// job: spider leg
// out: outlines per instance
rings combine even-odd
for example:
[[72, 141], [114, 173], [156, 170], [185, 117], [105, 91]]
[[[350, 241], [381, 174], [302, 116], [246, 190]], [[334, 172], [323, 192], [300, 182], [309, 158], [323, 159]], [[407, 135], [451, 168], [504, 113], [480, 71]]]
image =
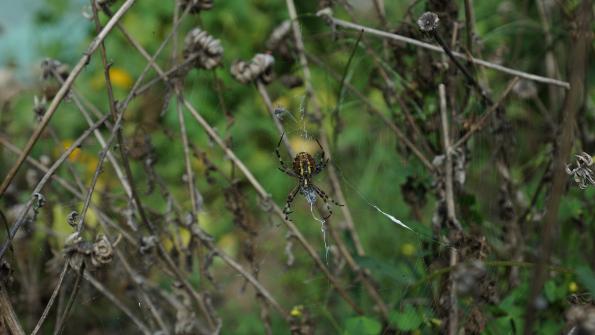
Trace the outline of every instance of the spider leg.
[[285, 214], [285, 220], [290, 221], [289, 216], [290, 213], [292, 213], [291, 209], [291, 205], [295, 198], [300, 188], [299, 187], [300, 185], [298, 184], [291, 190], [287, 198], [286, 204], [285, 205], [283, 209], [283, 213]]
[[342, 206], [344, 205], [340, 204], [333, 199], [328, 196], [324, 191], [317, 186], [313, 184], [312, 183], [312, 187], [316, 192], [323, 200], [325, 204], [328, 214], [327, 216], [323, 217], [324, 220], [328, 219], [333, 213], [331, 206], [329, 205], [329, 201], [333, 203], [334, 205], [338, 206]]
[[329, 159], [325, 159], [325, 153], [324, 149], [318, 140], [317, 138], [316, 141], [321, 150], [321, 154], [320, 161], [316, 163], [316, 167], [314, 172], [311, 174], [315, 175], [319, 173], [328, 165]]
[[279, 170], [290, 176], [294, 177], [298, 176], [290, 169], [289, 169], [283, 160], [280, 154], [279, 148], [283, 139], [284, 135], [284, 133], [282, 133], [282, 135], [275, 150], [276, 155], [281, 166]]

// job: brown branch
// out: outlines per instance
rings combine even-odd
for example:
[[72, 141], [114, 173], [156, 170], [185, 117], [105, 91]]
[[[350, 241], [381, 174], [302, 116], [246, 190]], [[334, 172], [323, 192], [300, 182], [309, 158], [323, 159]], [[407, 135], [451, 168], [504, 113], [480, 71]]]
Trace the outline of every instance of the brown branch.
[[[338, 19], [333, 17], [327, 12], [319, 12], [319, 16], [325, 16], [331, 19], [335, 25], [364, 32], [378, 36], [395, 40], [433, 51], [440, 52], [444, 52], [444, 50], [440, 47], [411, 38], [383, 31]], [[530, 80], [547, 84], [559, 86], [570, 90], [570, 83], [529, 73], [509, 68], [483, 60], [475, 58], [459, 52], [451, 52], [456, 57], [468, 61], [474, 64], [479, 65], [508, 74]]]

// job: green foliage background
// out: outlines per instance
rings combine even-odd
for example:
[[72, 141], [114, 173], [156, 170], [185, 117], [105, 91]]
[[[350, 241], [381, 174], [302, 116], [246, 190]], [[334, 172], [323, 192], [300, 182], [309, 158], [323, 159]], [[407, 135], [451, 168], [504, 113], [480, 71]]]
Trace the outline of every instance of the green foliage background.
[[[441, 268], [423, 262], [431, 253], [431, 223], [435, 208], [433, 177], [396, 139], [391, 130], [355, 95], [347, 91], [338, 99], [340, 86], [327, 69], [311, 64], [315, 91], [325, 117], [320, 126], [308, 121], [308, 131], [315, 136], [321, 129], [330, 134], [332, 161], [342, 175], [342, 186], [367, 255], [357, 258], [358, 265], [369, 270], [390, 310], [390, 327], [396, 332], [420, 334], [440, 333], [442, 322], [433, 300], [443, 293]], [[255, 53], [267, 51], [265, 43], [271, 31], [288, 16], [284, 1], [259, 0], [255, 1], [215, 1], [213, 9], [184, 19], [176, 45], [182, 50], [184, 34], [197, 25], [220, 39], [225, 50], [223, 66], [213, 71], [192, 70], [185, 79], [184, 94], [219, 133], [280, 206], [296, 181], [278, 171], [274, 149], [280, 137], [255, 86], [237, 83], [227, 71], [234, 60], [251, 58]], [[499, 215], [499, 189], [502, 182], [496, 170], [492, 137], [487, 129], [472, 139], [465, 193], [458, 197], [459, 219], [467, 232], [485, 237], [490, 250], [485, 262], [489, 278], [494, 281], [498, 299], [482, 308], [485, 334], [510, 334], [520, 332], [540, 234], [540, 216], [546, 194], [540, 192], [523, 225], [523, 257], [527, 263], [515, 263], [505, 251], [507, 236]], [[257, 255], [261, 268], [259, 279], [288, 310], [300, 305], [312, 319], [318, 334], [378, 334], [385, 328], [361, 284], [345, 269], [339, 269], [332, 256], [329, 264], [366, 315], [358, 316], [342, 300], [299, 245], [294, 246], [295, 264], [288, 268], [284, 263], [285, 227], [260, 208], [257, 195], [246, 182], [241, 184], [248, 206], [258, 225]], [[14, 71], [23, 88], [1, 113], [2, 134], [22, 149], [34, 127], [33, 96], [40, 94], [37, 64], [45, 56], [73, 65], [95, 35], [94, 25], [82, 16], [87, 2], [54, 0], [35, 4], [26, 23], [36, 35], [22, 46], [35, 56], [25, 57], [1, 44], [3, 66]], [[582, 191], [570, 181], [560, 209], [552, 270], [544, 291], [545, 307], [539, 314], [539, 334], [559, 334], [567, 325], [563, 315], [573, 303], [571, 297], [595, 295], [594, 256], [595, 242], [594, 186]], [[546, 47], [537, 9], [532, 1], [475, 1], [476, 26], [483, 58], [532, 73], [543, 74]], [[166, 87], [161, 84], [134, 100], [127, 111], [124, 130], [127, 137], [148, 133], [156, 150], [156, 170], [185, 209], [192, 207], [182, 177], [185, 168], [174, 99], [165, 103]], [[514, 96], [506, 103], [506, 112], [512, 126], [510, 176], [523, 200], [530, 201], [551, 158], [553, 135], [535, 102]], [[241, 279], [218, 260], [212, 270], [221, 289], [217, 291], [199, 275], [197, 258], [189, 275], [196, 286], [212, 290], [218, 315], [224, 320], [222, 334], [253, 334], [265, 332], [251, 286], [243, 292]], [[49, 208], [38, 218], [60, 233], [53, 237], [37, 228], [29, 241], [14, 240], [29, 247], [10, 256], [27, 258], [16, 262], [15, 279], [33, 275], [20, 273], [30, 263], [38, 277], [56, 277], [45, 269], [48, 248], [59, 252], [69, 228], [64, 220], [68, 212], [83, 206], [60, 190], [48, 192]], [[242, 259], [242, 239], [224, 202], [223, 191], [230, 183], [218, 174], [214, 183], [207, 182], [204, 165], [194, 159], [197, 187], [204, 199], [204, 209], [199, 218], [201, 226], [213, 236], [221, 248], [237, 259]], [[342, 75], [358, 36], [356, 32], [346, 32], [334, 41], [330, 28], [316, 16], [317, 2], [297, 2], [307, 52], [323, 60], [330, 70]], [[133, 325], [90, 286], [82, 291], [65, 333], [136, 331]], [[122, 21], [125, 28], [152, 54], [172, 28], [173, 1], [138, 1]], [[346, 80], [400, 127], [406, 125], [401, 107], [388, 105], [377, 85], [377, 66], [361, 44], [357, 46]], [[147, 63], [116, 30], [106, 40], [108, 57], [124, 78], [135, 79]], [[414, 54], [391, 54], [383, 66], [400, 93], [419, 83], [419, 60]], [[105, 111], [107, 102], [101, 63], [97, 53], [76, 82], [77, 91]], [[187, 116], [187, 128], [191, 143], [200, 149], [231, 179], [244, 180], [196, 122]], [[65, 100], [51, 122], [62, 142], [72, 141], [87, 127], [71, 100]], [[565, 78], [570, 27], [565, 16], [575, 5], [567, 2], [559, 12], [553, 12], [551, 27], [562, 78]], [[321, 257], [325, 255], [319, 223], [312, 219], [307, 203], [299, 196], [292, 217], [312, 245], [317, 246]], [[267, 87], [275, 103], [298, 115], [305, 88], [287, 88], [277, 80]], [[420, 123], [439, 124], [437, 92], [420, 92], [413, 118]], [[85, 184], [92, 176], [100, 147], [89, 140], [73, 164]], [[416, 216], [403, 195], [403, 186], [411, 179], [425, 190], [425, 204]], [[389, 27], [415, 24], [404, 17], [409, 5], [405, 2], [385, 1]], [[106, 166], [96, 195], [125, 196], [110, 166]], [[499, 72], [477, 69], [479, 77], [497, 97], [510, 78]], [[49, 156], [53, 162], [63, 150], [46, 135], [34, 148], [32, 157]], [[593, 126], [594, 64], [588, 68], [587, 97], [582, 121]], [[17, 181], [16, 199], [2, 201], [3, 211], [28, 200], [31, 194], [22, 171]], [[133, 307], [134, 297], [108, 268], [100, 276]], [[14, 292], [15, 304], [29, 330], [41, 309], [24, 307], [25, 301]], [[287, 59], [276, 58], [275, 73], [302, 76], [300, 66]], [[300, 126], [286, 116], [284, 123], [296, 148], [315, 148], [300, 140]], [[148, 207], [162, 214], [168, 206], [158, 191], [142, 197]], [[416, 233], [403, 230], [371, 207], [372, 203], [414, 228]], [[486, 111], [475, 97], [465, 110], [458, 111], [466, 119]], [[40, 306], [45, 306], [53, 282], [38, 278]], [[375, 27], [379, 24], [372, 10], [356, 11], [358, 22]], [[154, 269], [147, 272], [151, 279], [169, 291], [172, 279]], [[474, 302], [472, 297], [460, 299], [462, 323], [469, 319]], [[288, 333], [288, 324], [271, 310], [274, 334]], [[429, 126], [425, 135], [433, 148], [441, 148], [438, 128]], [[385, 52], [381, 39], [366, 36], [363, 42], [378, 54]], [[5, 175], [15, 158], [3, 149], [0, 175]], [[513, 286], [506, 280], [512, 266], [520, 266], [520, 282]], [[164, 68], [171, 66], [171, 43], [157, 60]], [[537, 85], [537, 100], [549, 102], [548, 86]], [[133, 164], [143, 191], [147, 180], [140, 163]], [[119, 221], [126, 202], [114, 200], [113, 213]], [[427, 9], [424, 1], [410, 7], [414, 19]], [[116, 85], [116, 99], [123, 100], [128, 92], [126, 84]], [[332, 194], [325, 172], [314, 181]], [[575, 146], [593, 154], [593, 144], [583, 143]], [[336, 16], [347, 20], [350, 16], [336, 5]], [[340, 129], [331, 115], [339, 105]], [[459, 20], [464, 23], [464, 4], [459, 0]], [[343, 220], [337, 208], [332, 222], [339, 225]], [[27, 291], [18, 282], [12, 292]], [[69, 178], [67, 169], [62, 168], [59, 175]], [[405, 68], [395, 69], [396, 57]], [[444, 257], [448, 250], [443, 248], [436, 257]], [[234, 116], [230, 125], [224, 111]], [[456, 84], [464, 87], [462, 75]], [[217, 93], [217, 79], [222, 90]], [[135, 313], [149, 313], [139, 308]], [[166, 108], [163, 119], [158, 115]]]

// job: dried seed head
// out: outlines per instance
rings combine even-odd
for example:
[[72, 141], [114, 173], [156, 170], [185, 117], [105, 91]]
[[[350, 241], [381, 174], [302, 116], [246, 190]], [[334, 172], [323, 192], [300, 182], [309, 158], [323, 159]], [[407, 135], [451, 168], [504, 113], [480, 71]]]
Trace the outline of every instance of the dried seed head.
[[40, 98], [36, 96], [34, 96], [34, 104], [33, 109], [35, 116], [39, 119], [41, 119], [45, 113], [47, 109], [47, 100], [45, 96], [45, 95]]
[[438, 15], [432, 12], [425, 12], [425, 13], [421, 15], [417, 21], [417, 23], [420, 29], [425, 32], [429, 32], [433, 31], [437, 28], [439, 23], [439, 19]]
[[58, 75], [64, 81], [69, 75], [69, 69], [68, 65], [60, 63], [60, 61], [47, 58], [43, 60], [41, 64], [42, 74], [42, 79], [45, 80], [52, 78], [54, 73]]
[[203, 10], [208, 10], [212, 8], [213, 6], [213, 0], [181, 0], [180, 2], [180, 6], [184, 12], [189, 6], [190, 8], [190, 13], [194, 14], [198, 13]]
[[199, 28], [195, 28], [186, 35], [185, 42], [184, 57], [188, 59], [192, 58], [196, 59], [195, 64], [196, 67], [207, 69], [212, 69], [220, 64], [222, 56], [224, 50], [219, 40], [214, 38], [205, 31]]
[[566, 165], [566, 173], [572, 176], [578, 185], [580, 189], [586, 189], [590, 185], [595, 185], [595, 175], [589, 166], [593, 165], [593, 157], [583, 151], [580, 155], [575, 155], [576, 161], [574, 165]]
[[96, 236], [96, 240], [93, 246], [91, 257], [92, 264], [96, 267], [100, 267], [101, 266], [110, 263], [113, 257], [113, 249], [112, 245], [107, 237], [102, 234]]
[[76, 211], [72, 211], [67, 217], [67, 222], [70, 226], [74, 228], [77, 227], [79, 220], [79, 215]]
[[245, 84], [256, 80], [260, 80], [265, 83], [269, 83], [272, 79], [272, 66], [274, 63], [274, 58], [268, 54], [257, 54], [249, 61], [237, 61], [232, 64], [230, 71], [233, 77], [240, 82]]

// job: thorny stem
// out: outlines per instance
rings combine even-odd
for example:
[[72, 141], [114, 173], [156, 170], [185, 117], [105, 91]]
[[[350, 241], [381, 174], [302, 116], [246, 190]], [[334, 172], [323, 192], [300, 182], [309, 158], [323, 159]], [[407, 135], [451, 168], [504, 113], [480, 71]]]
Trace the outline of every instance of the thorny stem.
[[30, 138], [27, 144], [23, 150], [23, 154], [20, 156], [7, 175], [0, 186], [0, 198], [1, 198], [15, 176], [18, 170], [21, 166], [39, 138], [60, 104], [67, 94], [76, 79], [86, 65], [90, 60], [92, 54], [96, 51], [98, 47], [108, 34], [119, 21], [136, 0], [127, 0], [107, 23], [92, 42], [83, 56], [72, 70], [64, 83], [59, 89], [35, 131]]
[[[509, 68], [483, 60], [475, 58], [459, 52], [452, 52], [453, 56], [470, 62], [474, 64], [479, 65], [511, 75], [529, 80], [562, 87], [566, 89], [570, 89], [570, 84], [566, 82], [521, 71]], [[444, 52], [443, 48], [411, 38], [375, 29], [335, 18], [325, 13], [319, 15], [324, 15], [330, 18], [335, 25], [356, 30], [362, 30], [367, 33], [378, 36], [391, 39], [420, 47], [426, 49], [438, 52]]]

